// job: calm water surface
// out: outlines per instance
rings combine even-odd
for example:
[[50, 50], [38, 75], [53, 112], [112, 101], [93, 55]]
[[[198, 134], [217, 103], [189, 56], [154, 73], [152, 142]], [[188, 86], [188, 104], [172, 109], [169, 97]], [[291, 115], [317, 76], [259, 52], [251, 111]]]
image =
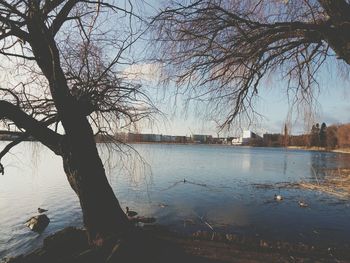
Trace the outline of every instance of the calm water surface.
[[[186, 234], [198, 230], [210, 230], [202, 221], [208, 222], [217, 231], [227, 232], [276, 240], [310, 243], [333, 247], [350, 243], [350, 201], [342, 201], [321, 193], [294, 189], [259, 189], [253, 184], [284, 182], [315, 181], [313, 169], [317, 172], [319, 180], [323, 177], [322, 169], [327, 168], [348, 167], [350, 163], [350, 155], [267, 148], [254, 148], [196, 145], [168, 145], [144, 144], [134, 146], [147, 163], [140, 162], [137, 155], [130, 155], [128, 161], [117, 154], [107, 150], [107, 146], [99, 145], [108, 173], [108, 178], [122, 206], [128, 206], [142, 215], [156, 217], [158, 223], [168, 226], [174, 230]], [[63, 172], [61, 159], [36, 143], [24, 143], [13, 150], [3, 161], [5, 165], [5, 175], [0, 177], [0, 258], [27, 252], [40, 246], [45, 237], [67, 226], [82, 226], [82, 217], [78, 200], [68, 183]], [[48, 216], [52, 220], [43, 233], [39, 234], [30, 231], [23, 223], [35, 214], [38, 207], [49, 209]], [[272, 199], [275, 193], [285, 196], [284, 202], [276, 202]], [[298, 200], [308, 201], [309, 208], [303, 209], [298, 206]]]

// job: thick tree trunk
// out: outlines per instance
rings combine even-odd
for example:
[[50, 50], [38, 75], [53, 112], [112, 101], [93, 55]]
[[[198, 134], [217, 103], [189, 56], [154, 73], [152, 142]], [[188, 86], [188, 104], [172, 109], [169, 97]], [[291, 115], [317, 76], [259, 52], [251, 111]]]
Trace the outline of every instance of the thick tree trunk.
[[102, 163], [98, 156], [92, 157], [87, 148], [85, 153], [83, 152], [78, 156], [73, 155], [70, 153], [63, 157], [64, 168], [69, 182], [71, 186], [78, 196], [83, 214], [84, 225], [87, 230], [90, 244], [99, 246], [103, 244], [104, 240], [109, 237], [123, 237], [130, 227], [129, 221], [121, 208], [117, 199], [114, 194], [112, 189], [108, 183]]
[[[121, 208], [107, 179], [103, 165], [98, 153], [91, 126], [85, 116], [80, 115], [71, 114], [72, 119], [66, 118], [64, 124], [66, 133], [62, 151], [64, 167], [69, 183], [78, 196], [83, 213], [84, 225], [88, 233], [90, 244], [99, 246], [103, 244], [106, 238], [112, 236], [117, 237], [121, 237], [126, 233], [130, 226], [129, 220]], [[72, 113], [75, 108], [71, 109]]]
[[78, 149], [72, 149], [70, 142], [64, 150], [63, 159], [64, 169], [71, 186], [78, 196], [82, 210], [83, 215], [84, 225], [87, 230], [90, 244], [98, 246], [102, 245], [107, 238], [114, 237], [120, 238], [124, 236], [130, 227], [129, 221], [121, 208], [117, 199], [106, 177], [103, 165], [97, 153], [96, 145], [92, 144], [86, 144], [86, 146]]

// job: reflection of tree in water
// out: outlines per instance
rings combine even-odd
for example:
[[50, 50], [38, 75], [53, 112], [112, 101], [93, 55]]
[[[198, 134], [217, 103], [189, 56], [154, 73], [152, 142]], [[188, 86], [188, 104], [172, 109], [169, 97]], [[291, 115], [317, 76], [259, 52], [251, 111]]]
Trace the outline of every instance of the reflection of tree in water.
[[283, 171], [283, 175], [286, 175], [287, 169], [288, 165], [287, 167], [288, 162], [287, 153], [285, 152], [284, 156]]
[[325, 176], [326, 176], [326, 172], [325, 172], [327, 168], [331, 168], [334, 165], [333, 160], [327, 157], [327, 153], [311, 153], [311, 160], [310, 171], [312, 176], [316, 181], [319, 180], [324, 180]]

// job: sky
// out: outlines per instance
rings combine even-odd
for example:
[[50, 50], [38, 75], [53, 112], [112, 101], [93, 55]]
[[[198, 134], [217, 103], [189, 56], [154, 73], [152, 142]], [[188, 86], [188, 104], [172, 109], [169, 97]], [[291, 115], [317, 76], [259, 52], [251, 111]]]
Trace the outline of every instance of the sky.
[[[283, 131], [285, 121], [290, 119], [289, 124], [292, 134], [300, 134], [308, 131], [313, 123], [320, 123], [325, 122], [328, 126], [332, 124], [346, 123], [350, 122], [350, 115], [348, 114], [350, 110], [350, 91], [349, 86], [350, 80], [349, 73], [339, 73], [338, 61], [335, 58], [329, 62], [318, 72], [319, 92], [315, 92], [317, 100], [316, 105], [313, 109], [313, 118], [308, 117], [306, 122], [304, 114], [296, 114], [296, 107], [290, 116], [290, 108], [286, 91], [287, 86], [286, 81], [280, 79], [280, 76], [272, 76], [273, 80], [268, 83], [261, 83], [259, 87], [259, 98], [255, 106], [258, 113], [261, 114], [262, 118], [256, 118], [254, 123], [249, 126], [243, 123], [239, 126], [234, 126], [228, 131], [222, 131], [218, 133], [217, 124], [202, 118], [196, 113], [193, 106], [186, 110], [181, 106], [183, 102], [181, 97], [176, 98], [177, 103], [174, 107], [174, 98], [163, 99], [163, 87], [158, 85], [155, 80], [159, 72], [150, 69], [153, 65], [141, 63], [130, 71], [134, 72], [145, 73], [144, 77], [156, 92], [152, 91], [151, 92], [156, 99], [156, 104], [166, 117], [166, 120], [162, 119], [152, 123], [143, 123], [138, 126], [138, 131], [145, 133], [156, 133], [173, 135], [208, 134], [215, 136], [225, 136], [230, 135], [239, 136], [244, 129], [251, 129], [259, 134], [268, 133], [279, 133]], [[152, 6], [146, 7], [147, 12], [151, 14], [159, 7], [159, 1], [148, 1]], [[142, 41], [135, 44], [133, 48], [135, 52], [143, 49], [145, 44]], [[154, 96], [155, 93], [161, 93], [160, 97]], [[204, 110], [207, 105], [202, 105], [200, 106]]]
[[[213, 122], [200, 117], [195, 109], [193, 104], [186, 111], [182, 105], [184, 100], [180, 97], [176, 97], [176, 104], [174, 103], [175, 97], [168, 94], [164, 96], [164, 88], [156, 81], [159, 75], [158, 66], [142, 62], [125, 70], [126, 71], [133, 74], [135, 78], [142, 78], [145, 85], [151, 87], [150, 91], [157, 107], [162, 111], [166, 118], [161, 118], [157, 121], [150, 123], [142, 123], [137, 126], [137, 131], [144, 133], [153, 133], [173, 135], [207, 134], [214, 136], [239, 136], [246, 129], [250, 129], [261, 135], [264, 133], [279, 133], [283, 131], [286, 120], [291, 119], [289, 126], [292, 134], [301, 134], [310, 130], [312, 124], [325, 122], [328, 126], [333, 124], [346, 123], [350, 122], [350, 103], [349, 76], [340, 73], [336, 59], [326, 64], [318, 74], [319, 87], [319, 91], [315, 93], [317, 100], [313, 112], [313, 117], [304, 121], [304, 115], [295, 113], [299, 109], [295, 107], [292, 113], [292, 118], [288, 118], [291, 112], [286, 91], [287, 83], [277, 75], [272, 76], [272, 80], [262, 82], [259, 87], [259, 98], [255, 106], [256, 110], [262, 117], [256, 118], [254, 123], [249, 126], [243, 123], [239, 126], [234, 126], [228, 131], [222, 131], [218, 133], [217, 124]], [[206, 105], [204, 104], [196, 108], [198, 111], [205, 110]]]

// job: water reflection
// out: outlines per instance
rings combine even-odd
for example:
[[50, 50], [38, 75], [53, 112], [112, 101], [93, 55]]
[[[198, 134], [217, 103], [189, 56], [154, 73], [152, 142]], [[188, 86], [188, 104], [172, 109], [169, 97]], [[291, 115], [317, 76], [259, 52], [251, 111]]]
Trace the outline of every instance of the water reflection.
[[249, 154], [242, 154], [241, 159], [241, 167], [242, 171], [244, 171], [245, 172], [250, 170], [251, 166], [251, 155]]
[[[142, 215], [156, 217], [158, 223], [170, 226], [180, 232], [187, 233], [198, 229], [211, 230], [204, 222], [208, 223], [217, 231], [225, 231], [256, 236], [271, 239], [323, 243], [327, 245], [348, 244], [350, 235], [350, 218], [349, 201], [341, 202], [324, 194], [294, 189], [281, 189], [277, 191], [285, 197], [284, 201], [278, 203], [272, 199], [277, 189], [259, 189], [251, 185], [255, 183], [271, 183], [291, 181], [310, 180], [315, 177], [311, 167], [315, 169], [321, 179], [323, 169], [346, 166], [349, 161], [348, 155], [265, 148], [251, 148], [180, 145], [134, 145], [141, 155], [129, 150], [127, 158], [118, 151], [100, 146], [109, 180], [122, 206], [128, 206]], [[38, 145], [26, 143], [17, 147], [14, 155], [5, 157], [6, 174], [0, 177], [0, 258], [6, 255], [22, 253], [38, 246], [46, 236], [68, 225], [82, 226], [82, 220], [78, 200], [71, 189], [64, 175], [60, 158], [43, 148], [35, 149]], [[48, 215], [51, 221], [47, 229], [40, 235], [29, 231], [23, 223], [36, 212], [37, 207], [43, 207], [49, 209]], [[306, 200], [310, 205], [309, 209], [301, 209], [297, 202], [301, 199]]]

